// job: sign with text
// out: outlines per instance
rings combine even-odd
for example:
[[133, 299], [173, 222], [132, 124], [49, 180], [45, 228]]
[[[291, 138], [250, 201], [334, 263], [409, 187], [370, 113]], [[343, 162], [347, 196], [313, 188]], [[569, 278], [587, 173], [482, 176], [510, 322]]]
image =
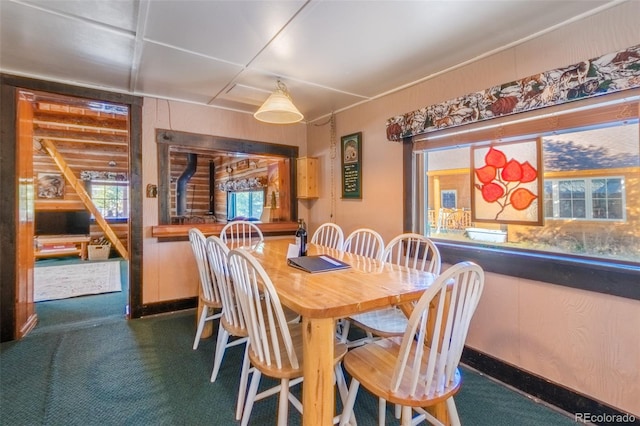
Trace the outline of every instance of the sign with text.
[[362, 199], [362, 132], [341, 137], [341, 152], [342, 174], [342, 199]]

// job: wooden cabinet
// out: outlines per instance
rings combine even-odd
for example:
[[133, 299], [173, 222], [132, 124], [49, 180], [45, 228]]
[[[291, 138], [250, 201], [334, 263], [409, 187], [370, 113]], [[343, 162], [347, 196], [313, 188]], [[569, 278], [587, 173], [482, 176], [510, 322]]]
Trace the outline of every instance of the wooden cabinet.
[[315, 198], [319, 198], [318, 185], [318, 168], [319, 162], [317, 158], [305, 157], [297, 158], [297, 174], [296, 178], [297, 182], [297, 197], [302, 199]]

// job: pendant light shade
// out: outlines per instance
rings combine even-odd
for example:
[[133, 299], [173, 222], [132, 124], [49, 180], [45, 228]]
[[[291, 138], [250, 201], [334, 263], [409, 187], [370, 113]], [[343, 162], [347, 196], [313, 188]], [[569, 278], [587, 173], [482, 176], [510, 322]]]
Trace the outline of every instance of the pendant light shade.
[[254, 115], [256, 119], [267, 123], [280, 124], [290, 124], [299, 122], [304, 118], [303, 114], [297, 109], [293, 103], [285, 85], [278, 79], [276, 89], [269, 97]]

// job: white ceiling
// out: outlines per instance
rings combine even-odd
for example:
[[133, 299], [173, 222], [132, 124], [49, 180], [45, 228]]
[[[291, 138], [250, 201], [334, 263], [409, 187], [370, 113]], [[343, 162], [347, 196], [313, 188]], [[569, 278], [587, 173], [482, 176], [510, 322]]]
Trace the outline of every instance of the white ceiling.
[[504, 48], [568, 22], [617, 4], [620, 0], [543, 0], [477, 1], [293, 0], [226, 1], [208, 0], [0, 0], [0, 70], [7, 73], [147, 96], [180, 100], [254, 113], [274, 88], [277, 77], [286, 84], [295, 103], [309, 122], [351, 106], [383, 95], [484, 55]]

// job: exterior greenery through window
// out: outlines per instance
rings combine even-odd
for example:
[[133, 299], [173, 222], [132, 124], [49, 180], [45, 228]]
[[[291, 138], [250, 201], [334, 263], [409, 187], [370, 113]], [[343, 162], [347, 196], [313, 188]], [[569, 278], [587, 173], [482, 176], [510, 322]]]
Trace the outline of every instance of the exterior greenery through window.
[[[539, 208], [544, 208], [544, 224], [540, 226], [470, 222], [472, 181], [471, 158], [471, 147], [491, 144], [499, 148], [501, 141], [483, 139], [481, 135], [465, 144], [457, 143], [449, 146], [443, 141], [434, 149], [429, 149], [429, 142], [419, 142], [420, 149], [415, 148], [420, 192], [414, 205], [425, 206], [416, 211], [424, 233], [434, 238], [495, 247], [515, 248], [601, 258], [614, 261], [622, 261], [640, 264], [640, 136], [637, 117], [627, 121], [576, 127], [568, 129], [542, 131], [534, 136], [542, 139], [543, 187]], [[530, 133], [525, 136], [510, 138], [507, 143], [532, 141]], [[457, 206], [451, 208], [449, 198], [455, 190]], [[471, 233], [474, 229], [487, 232], [488, 239]], [[504, 236], [503, 243], [496, 235]]]
[[228, 192], [227, 199], [227, 219], [230, 220], [236, 218], [252, 219], [259, 220], [262, 214], [264, 203], [264, 189], [254, 191]]
[[129, 207], [128, 182], [116, 181], [101, 181], [93, 180], [91, 183], [91, 197], [96, 207], [105, 219], [128, 219], [129, 215]]

